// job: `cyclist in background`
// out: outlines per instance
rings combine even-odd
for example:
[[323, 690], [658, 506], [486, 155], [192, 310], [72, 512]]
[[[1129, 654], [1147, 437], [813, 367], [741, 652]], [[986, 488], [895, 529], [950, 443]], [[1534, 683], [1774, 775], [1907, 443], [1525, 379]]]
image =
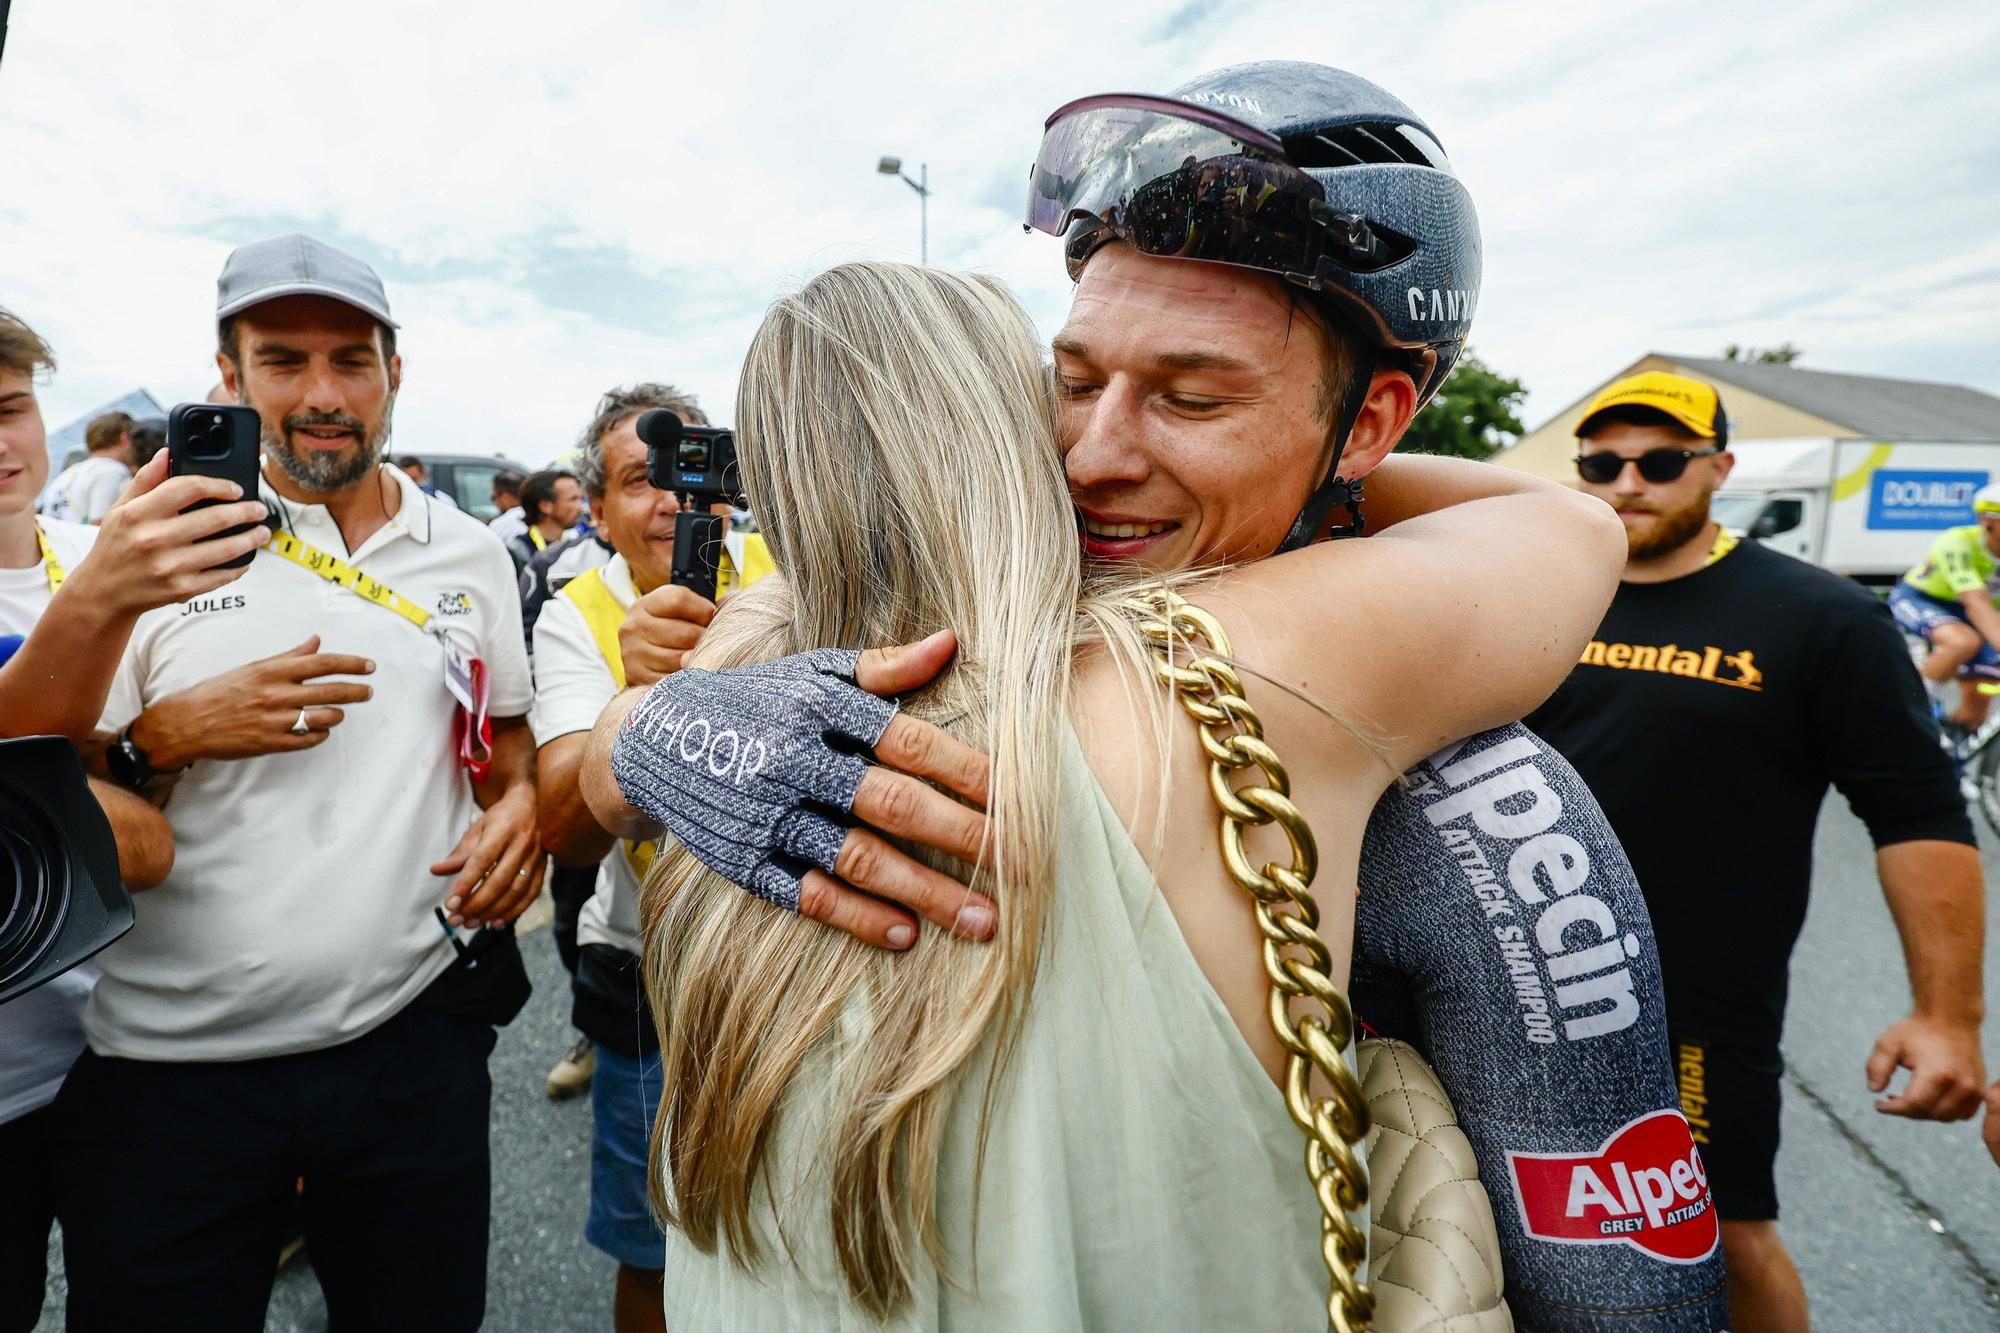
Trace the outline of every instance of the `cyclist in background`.
[[[1929, 683], [1942, 686], [1956, 675], [1968, 681], [2000, 681], [2000, 611], [1995, 602], [2000, 580], [2000, 482], [1979, 489], [1972, 501], [1977, 523], [1944, 530], [1932, 544], [1923, 563], [1905, 574], [1889, 595], [1888, 604], [1899, 627], [1924, 639], [1932, 649], [1919, 668]], [[1958, 708], [1945, 722], [1974, 732], [1985, 721], [1990, 697], [1976, 689], [1961, 690]]]

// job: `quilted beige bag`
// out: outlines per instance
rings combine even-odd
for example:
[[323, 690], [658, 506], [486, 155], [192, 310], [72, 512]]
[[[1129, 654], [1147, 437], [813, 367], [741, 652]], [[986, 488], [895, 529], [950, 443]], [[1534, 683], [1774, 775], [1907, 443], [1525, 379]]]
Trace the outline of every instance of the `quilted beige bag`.
[[1370, 1181], [1370, 1279], [1375, 1298], [1373, 1327], [1383, 1333], [1508, 1333], [1514, 1326], [1503, 1296], [1503, 1273], [1496, 1224], [1473, 1151], [1434, 1072], [1410, 1045], [1399, 1041], [1368, 1039], [1359, 1043], [1357, 1060], [1371, 1121], [1365, 1145]]
[[[1360, 1042], [1352, 1071], [1341, 1053], [1356, 1034], [1351, 1009], [1331, 976], [1331, 954], [1318, 934], [1319, 908], [1310, 888], [1317, 869], [1316, 841], [1304, 816], [1289, 799], [1289, 778], [1241, 684], [1227, 637], [1215, 619], [1165, 588], [1135, 598], [1139, 628], [1153, 651], [1155, 672], [1195, 721], [1211, 764], [1209, 787], [1221, 814], [1221, 846], [1226, 872], [1254, 899], [1271, 989], [1270, 1022], [1289, 1053], [1285, 1092], [1288, 1110], [1307, 1138], [1306, 1169], [1322, 1207], [1322, 1246], [1329, 1272], [1328, 1322], [1337, 1333], [1502, 1333], [1514, 1327], [1506, 1305], [1497, 1230], [1473, 1152], [1433, 1071], [1407, 1043], [1373, 1039]], [[1292, 864], [1253, 866], [1244, 844], [1244, 829], [1274, 824], [1289, 840]], [[1366, 1198], [1370, 1227], [1365, 1237], [1353, 1216]]]

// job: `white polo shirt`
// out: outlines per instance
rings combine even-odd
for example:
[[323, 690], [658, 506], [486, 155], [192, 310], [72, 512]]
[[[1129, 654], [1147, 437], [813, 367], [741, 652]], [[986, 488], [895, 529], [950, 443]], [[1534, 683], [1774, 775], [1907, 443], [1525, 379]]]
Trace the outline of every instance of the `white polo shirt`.
[[[558, 592], [543, 605], [534, 628], [536, 692], [531, 724], [538, 747], [566, 734], [589, 731], [618, 690], [613, 676], [577, 604]], [[640, 883], [621, 840], [601, 862], [595, 892], [579, 913], [577, 935], [578, 945], [607, 944], [637, 956], [642, 953], [638, 915]], [[619, 605], [629, 610], [638, 595], [624, 556], [615, 554], [601, 569], [605, 585]]]
[[[435, 635], [265, 549], [236, 583], [142, 617], [120, 666], [101, 725], [114, 732], [161, 698], [319, 635], [321, 651], [358, 654], [376, 662], [371, 700], [345, 706], [345, 718], [318, 747], [239, 760], [198, 761], [183, 775], [164, 810], [175, 831], [176, 863], [167, 881], [140, 897], [134, 930], [101, 956], [104, 975], [85, 1016], [89, 1044], [100, 1054], [166, 1062], [248, 1059], [327, 1047], [358, 1037], [397, 1013], [455, 959], [434, 914], [451, 880], [430, 874], [480, 812], [451, 738], [454, 709]], [[533, 702], [513, 566], [503, 546], [478, 520], [429, 499], [397, 469], [385, 468], [402, 496], [394, 517], [351, 554], [323, 506], [293, 504], [264, 489], [264, 499], [300, 539], [357, 567], [430, 612], [462, 653], [483, 658], [490, 674], [490, 712], [495, 717], [524, 716]]]
[[[36, 1110], [52, 1101], [67, 1072], [84, 1047], [81, 1015], [98, 974], [95, 963], [86, 963], [61, 974], [24, 995], [0, 1005], [0, 1125]], [[28, 636], [51, 599], [46, 562], [41, 560], [25, 569], [0, 569], [0, 636]], [[38, 523], [64, 572], [72, 574], [93, 547], [98, 528], [43, 517]]]

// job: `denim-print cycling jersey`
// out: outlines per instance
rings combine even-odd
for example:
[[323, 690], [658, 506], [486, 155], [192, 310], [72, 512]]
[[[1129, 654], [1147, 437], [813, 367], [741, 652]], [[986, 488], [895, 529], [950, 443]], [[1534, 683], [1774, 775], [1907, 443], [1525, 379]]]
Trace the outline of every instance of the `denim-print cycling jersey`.
[[1351, 990], [1357, 1016], [1374, 1032], [1411, 1041], [1434, 1065], [1478, 1158], [1501, 1238], [1508, 1301], [1519, 1328], [1540, 1330], [1713, 1330], [1729, 1323], [1717, 1222], [1703, 1167], [1679, 1104], [1651, 923], [1630, 865], [1591, 793], [1566, 761], [1519, 724], [1447, 748], [1418, 765], [1384, 795], [1370, 820], [1362, 847]]

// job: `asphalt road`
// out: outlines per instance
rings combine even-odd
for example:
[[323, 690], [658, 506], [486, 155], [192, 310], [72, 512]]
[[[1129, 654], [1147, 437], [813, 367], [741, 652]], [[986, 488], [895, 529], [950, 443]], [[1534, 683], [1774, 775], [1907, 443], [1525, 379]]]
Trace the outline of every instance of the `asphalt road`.
[[[2000, 1169], [1986, 1156], [1973, 1123], [1946, 1126], [1912, 1123], [1877, 1114], [1861, 1066], [1876, 1035], [1907, 1010], [1908, 994], [1893, 926], [1882, 901], [1865, 832], [1836, 796], [1821, 823], [1813, 904], [1794, 963], [1780, 1176], [1783, 1233], [1803, 1272], [1818, 1330], [1882, 1333], [1987, 1333], [2000, 1328]], [[590, 1111], [587, 1099], [552, 1104], [543, 1093], [543, 1076], [568, 1043], [566, 983], [547, 930], [535, 930], [523, 940], [537, 992], [522, 1016], [503, 1033], [493, 1059], [494, 1200], [487, 1327], [497, 1333], [558, 1333], [608, 1330], [613, 1265], [581, 1238], [587, 1194]], [[315, 1333], [325, 1324], [309, 1266], [298, 1262], [278, 1277], [268, 1333]], [[1981, 848], [1989, 883], [2000, 883], [2000, 845], [1981, 827]], [[1988, 967], [1987, 1009], [2000, 1015], [2000, 963]], [[40, 1329], [60, 1329], [60, 1274]], [[1989, 915], [1988, 956], [2000, 956], [2000, 925]], [[1988, 1058], [2000, 1078], [2000, 1035], [1989, 1035]]]

